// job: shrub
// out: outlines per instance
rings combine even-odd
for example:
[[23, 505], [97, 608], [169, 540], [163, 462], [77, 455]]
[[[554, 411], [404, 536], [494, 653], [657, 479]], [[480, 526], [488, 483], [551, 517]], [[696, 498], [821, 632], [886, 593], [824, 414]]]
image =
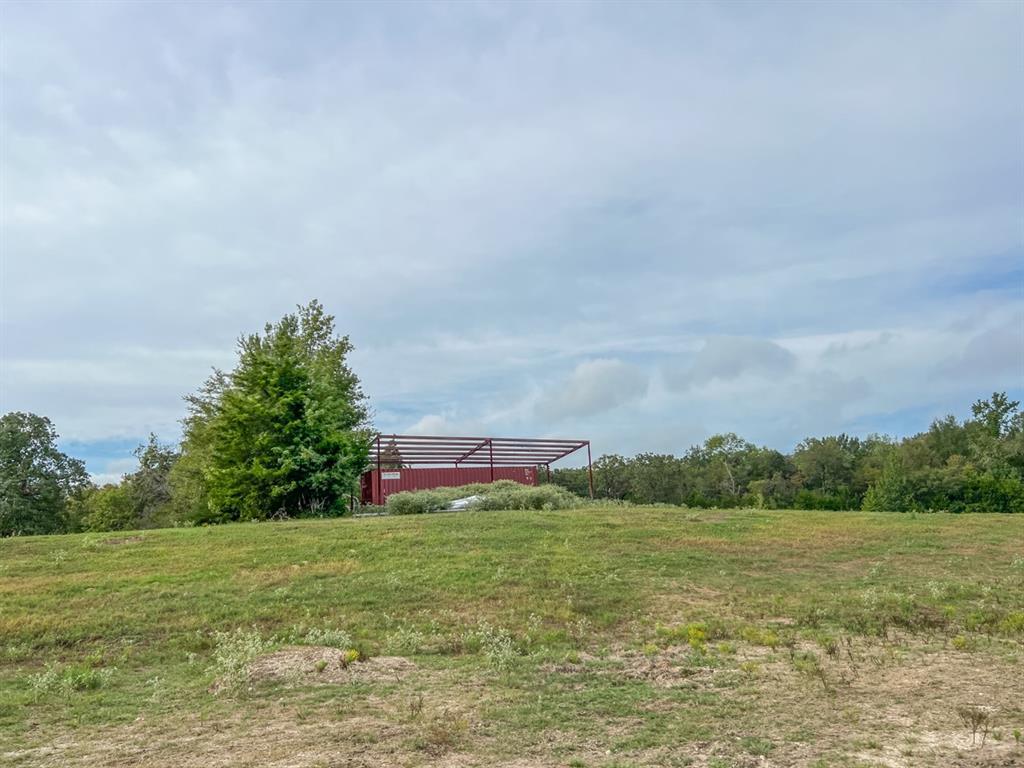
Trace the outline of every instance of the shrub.
[[973, 650], [974, 646], [973, 640], [963, 635], [957, 635], [951, 641], [952, 645], [956, 650], [963, 651]]
[[779, 646], [781, 641], [779, 635], [775, 632], [769, 629], [763, 629], [755, 627], [745, 627], [741, 632], [741, 637], [747, 642], [756, 645], [767, 647], [773, 649]]
[[389, 634], [385, 641], [385, 646], [388, 652], [400, 654], [414, 654], [419, 653], [425, 644], [426, 640], [425, 635], [420, 631], [412, 627], [406, 626], [402, 626]]
[[216, 633], [213, 660], [210, 670], [216, 675], [217, 681], [223, 689], [239, 689], [247, 678], [249, 665], [259, 656], [271, 650], [275, 643], [263, 639], [257, 631], [246, 631], [239, 628], [230, 633], [222, 632]]
[[105, 685], [116, 671], [114, 668], [70, 667], [62, 668], [54, 664], [49, 664], [43, 672], [29, 676], [29, 685], [37, 699], [45, 694], [56, 693], [67, 695], [76, 692], [100, 689]]
[[583, 504], [583, 500], [565, 489], [552, 485], [545, 485], [533, 487], [515, 484], [515, 487], [486, 492], [479, 505], [479, 509], [498, 510], [552, 510], [576, 508]]
[[481, 621], [476, 631], [478, 636], [483, 654], [491, 666], [501, 671], [509, 671], [519, 653], [515, 640], [506, 629], [491, 627], [486, 621]]
[[398, 515], [421, 514], [438, 511], [444, 509], [448, 503], [459, 496], [447, 498], [437, 491], [448, 489], [402, 492], [388, 496], [385, 507], [388, 513]]
[[509, 480], [500, 480], [493, 483], [480, 483], [454, 487], [447, 487], [418, 491], [407, 491], [393, 494], [387, 498], [386, 508], [389, 513], [399, 515], [428, 513], [444, 510], [449, 503], [457, 499], [478, 496], [482, 497], [471, 507], [475, 509], [498, 510], [546, 510], [575, 508], [584, 504], [584, 500], [561, 487], [552, 485], [528, 486]]
[[453, 750], [461, 744], [469, 730], [469, 722], [465, 719], [446, 710], [439, 715], [432, 718], [423, 724], [420, 736], [416, 743], [417, 747], [434, 756], [439, 756]]
[[991, 729], [993, 711], [991, 707], [975, 705], [966, 705], [957, 708], [957, 715], [966, 727], [970, 729], [972, 737], [972, 745], [974, 745], [978, 734], [982, 735], [982, 746], [984, 746]]
[[1024, 611], [1009, 612], [1004, 619], [999, 623], [999, 629], [1007, 634], [1024, 634]]
[[324, 646], [344, 650], [352, 647], [352, 640], [350, 635], [342, 629], [314, 627], [307, 629], [301, 625], [292, 628], [286, 640], [297, 645], [316, 646]]

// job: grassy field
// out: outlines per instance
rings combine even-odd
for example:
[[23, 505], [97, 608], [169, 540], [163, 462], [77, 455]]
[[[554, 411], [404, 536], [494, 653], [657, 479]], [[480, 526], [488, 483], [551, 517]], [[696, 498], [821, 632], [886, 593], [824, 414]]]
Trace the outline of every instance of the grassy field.
[[0, 540], [0, 765], [9, 766], [537, 766], [1024, 766], [1024, 521], [1023, 516], [970, 516], [611, 508], [567, 512], [475, 512]]

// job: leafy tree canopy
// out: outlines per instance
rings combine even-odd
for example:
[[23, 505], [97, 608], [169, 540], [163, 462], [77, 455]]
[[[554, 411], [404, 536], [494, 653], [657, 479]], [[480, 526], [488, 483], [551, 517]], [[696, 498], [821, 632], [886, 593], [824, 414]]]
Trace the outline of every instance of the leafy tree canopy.
[[87, 486], [89, 481], [83, 461], [67, 456], [56, 447], [57, 433], [48, 418], [29, 413], [11, 412], [0, 417], [0, 535], [41, 534], [64, 530], [67, 526], [66, 516], [69, 499]]
[[174, 522], [170, 476], [179, 453], [171, 447], [161, 444], [152, 433], [146, 444], [138, 446], [133, 453], [140, 464], [135, 471], [124, 475], [120, 483], [88, 488], [74, 503], [74, 518], [77, 527], [94, 531], [138, 529], [166, 526]]
[[[843, 434], [803, 440], [791, 455], [756, 446], [731, 433], [712, 436], [679, 458], [669, 455], [641, 454], [635, 457], [602, 456], [593, 463], [596, 496], [645, 503], [683, 503], [693, 506], [754, 506], [891, 511], [1024, 512], [1024, 412], [1005, 393], [998, 392], [973, 404], [971, 418], [962, 422], [952, 416], [935, 420], [928, 431], [898, 441], [874, 434], [862, 439]], [[584, 469], [556, 469], [553, 480], [580, 493], [586, 491]]]
[[200, 391], [189, 398], [180, 472], [171, 482], [201, 505], [197, 520], [251, 519], [336, 513], [343, 504], [368, 460], [367, 408], [358, 380], [346, 362], [352, 347], [347, 337], [335, 335], [334, 318], [326, 313], [316, 300], [266, 327], [263, 334], [252, 334], [239, 339], [237, 366], [229, 373], [216, 370]]

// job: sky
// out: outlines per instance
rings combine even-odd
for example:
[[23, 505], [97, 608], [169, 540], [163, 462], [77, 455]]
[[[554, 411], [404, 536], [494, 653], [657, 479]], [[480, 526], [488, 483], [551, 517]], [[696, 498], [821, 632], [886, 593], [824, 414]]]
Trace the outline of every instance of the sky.
[[169, 3], [0, 3], [0, 411], [30, 411], [51, 417], [65, 447], [102, 481], [132, 469], [131, 449], [152, 431], [170, 443], [179, 439], [184, 395], [198, 388], [213, 367], [231, 368], [236, 339], [317, 297], [356, 346], [351, 359], [382, 431], [590, 438], [596, 453], [681, 452], [713, 433], [733, 430], [752, 441], [789, 451], [805, 435], [919, 432], [937, 415], [968, 415], [971, 402], [1000, 389], [1024, 397], [1024, 3], [924, 3]]

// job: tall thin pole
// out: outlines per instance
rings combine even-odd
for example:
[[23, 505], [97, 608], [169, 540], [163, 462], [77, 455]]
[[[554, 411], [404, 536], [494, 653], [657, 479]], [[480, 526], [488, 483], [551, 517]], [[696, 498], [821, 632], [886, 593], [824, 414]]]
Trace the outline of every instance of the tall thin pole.
[[550, 485], [551, 479], [551, 475], [550, 464], [546, 464], [545, 466], [546, 470], [546, 475], [547, 483], [549, 483]]
[[494, 480], [494, 474], [493, 451], [493, 442], [488, 438], [489, 459], [490, 467], [490, 480], [493, 484]]
[[594, 489], [593, 474], [591, 456], [591, 449], [590, 442], [587, 441], [588, 471], [589, 494], [592, 500], [594, 497]]
[[380, 439], [380, 435], [379, 432], [376, 438], [376, 442], [377, 486], [377, 504], [383, 504], [382, 489], [381, 460]]

